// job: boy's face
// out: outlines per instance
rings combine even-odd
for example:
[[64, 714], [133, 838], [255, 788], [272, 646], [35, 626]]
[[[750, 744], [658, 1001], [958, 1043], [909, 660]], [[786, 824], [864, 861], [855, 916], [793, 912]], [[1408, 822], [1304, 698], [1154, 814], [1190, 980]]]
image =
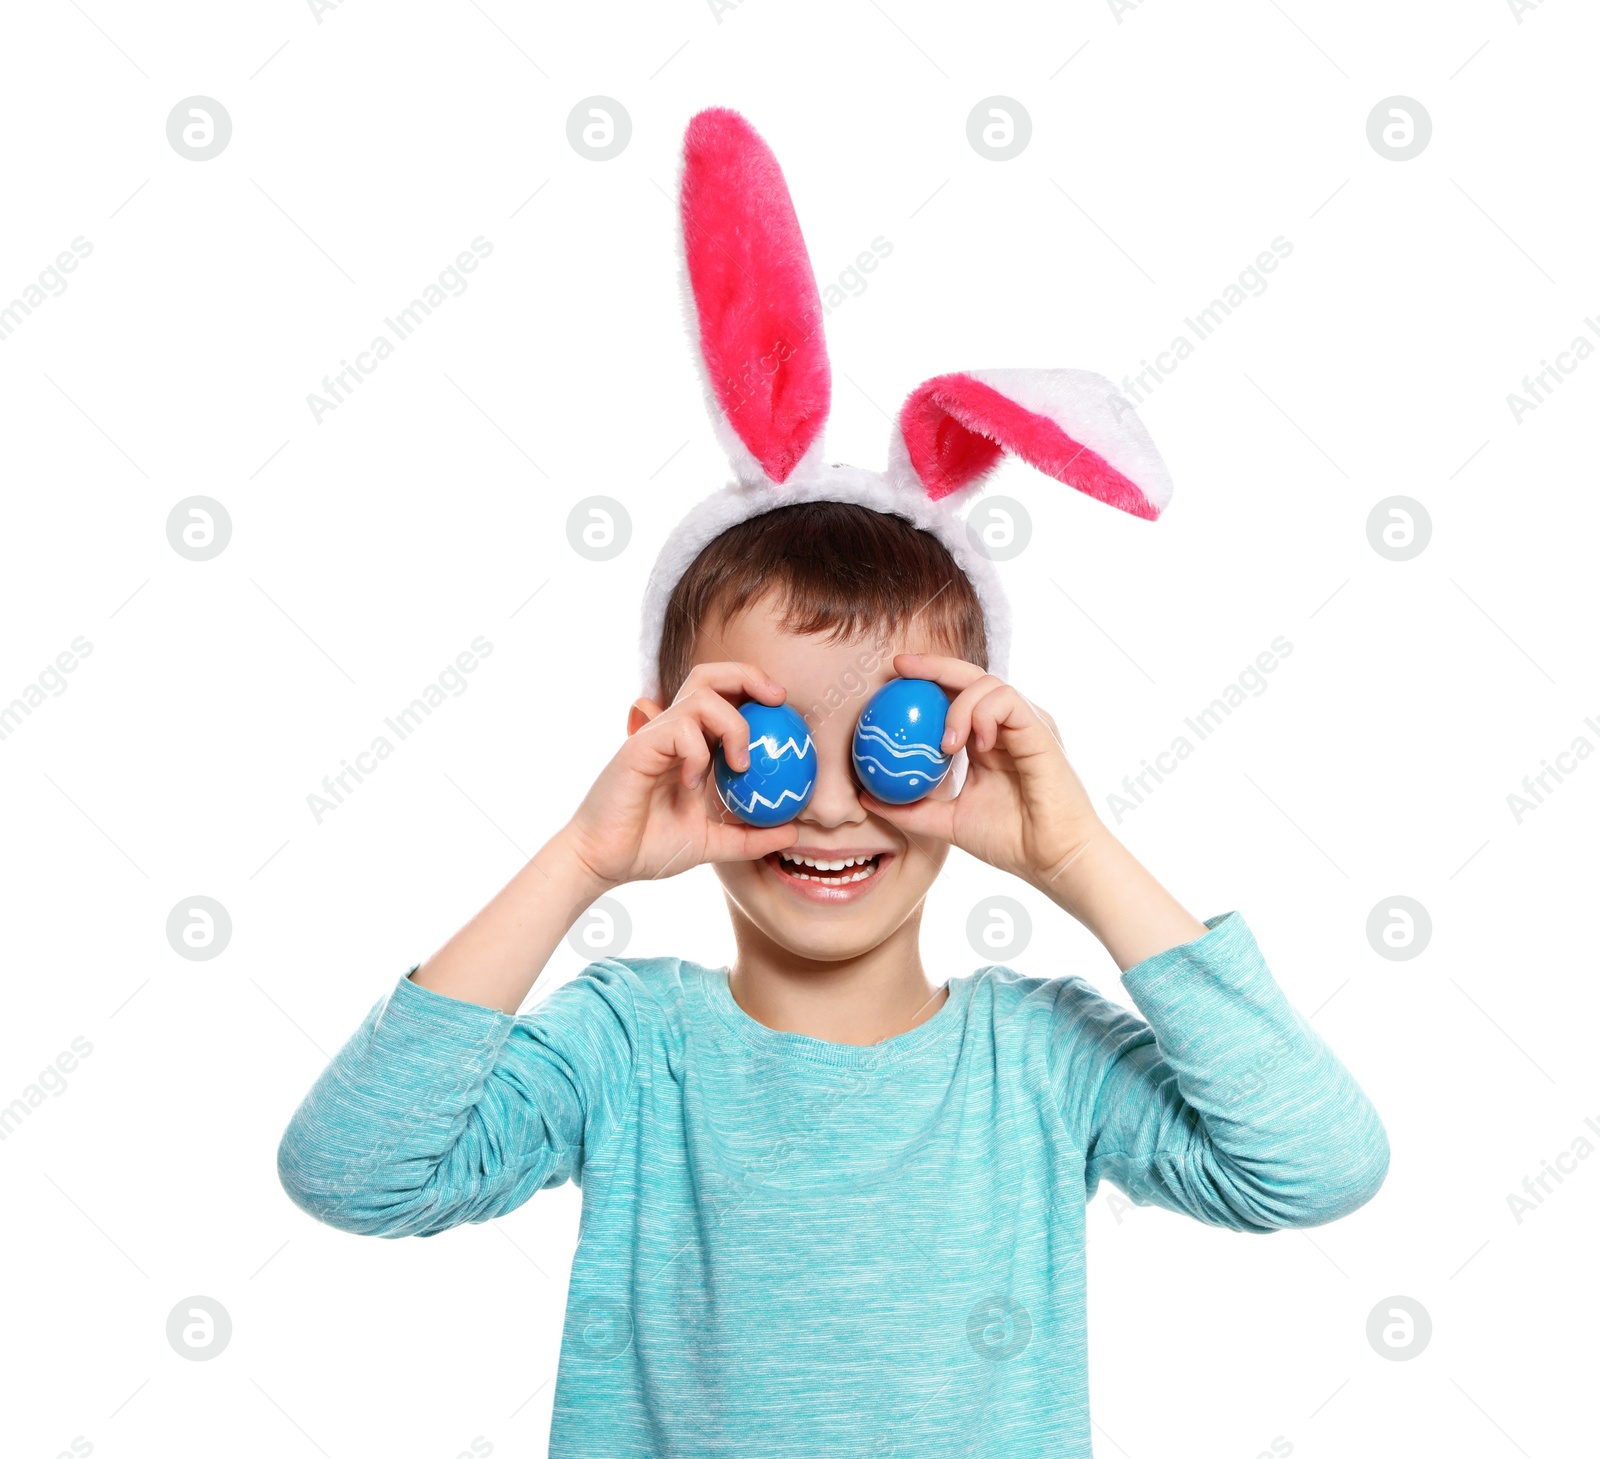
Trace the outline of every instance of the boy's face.
[[[857, 719], [869, 696], [894, 676], [893, 655], [899, 652], [953, 652], [923, 629], [905, 629], [889, 643], [882, 634], [831, 643], [827, 635], [798, 635], [783, 628], [771, 600], [763, 600], [696, 637], [695, 662], [738, 661], [756, 666], [785, 688], [788, 704], [807, 719], [819, 761], [813, 798], [794, 822], [799, 836], [794, 847], [758, 861], [717, 864], [715, 869], [729, 898], [739, 935], [754, 930], [796, 958], [835, 963], [876, 949], [911, 919], [913, 933], [924, 898], [943, 865], [949, 848], [920, 838], [917, 842], [865, 810], [851, 765], [850, 744]], [[709, 775], [704, 789], [712, 815], [728, 819]], [[819, 862], [866, 860], [837, 871], [803, 865], [800, 856]], [[953, 773], [931, 794], [947, 798], [955, 793]]]

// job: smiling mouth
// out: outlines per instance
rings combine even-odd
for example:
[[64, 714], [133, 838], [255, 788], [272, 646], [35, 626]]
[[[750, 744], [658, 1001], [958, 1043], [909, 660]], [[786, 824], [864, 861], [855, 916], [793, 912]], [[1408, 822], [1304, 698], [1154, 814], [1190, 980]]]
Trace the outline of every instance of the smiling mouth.
[[780, 880], [808, 893], [853, 893], [864, 890], [880, 873], [890, 854], [846, 855], [830, 858], [779, 851], [762, 858]]

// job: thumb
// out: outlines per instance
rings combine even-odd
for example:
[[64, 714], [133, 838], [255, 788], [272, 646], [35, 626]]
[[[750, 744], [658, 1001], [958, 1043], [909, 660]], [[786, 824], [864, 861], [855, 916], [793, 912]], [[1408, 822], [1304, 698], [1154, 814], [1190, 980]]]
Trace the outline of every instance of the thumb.
[[905, 805], [890, 805], [863, 791], [859, 793], [859, 801], [869, 811], [913, 839], [929, 839], [946, 843], [954, 843], [954, 800], [928, 798]]
[[793, 845], [798, 840], [798, 830], [792, 821], [775, 827], [759, 828], [729, 820], [712, 820], [708, 825], [706, 860], [712, 863], [757, 860]]

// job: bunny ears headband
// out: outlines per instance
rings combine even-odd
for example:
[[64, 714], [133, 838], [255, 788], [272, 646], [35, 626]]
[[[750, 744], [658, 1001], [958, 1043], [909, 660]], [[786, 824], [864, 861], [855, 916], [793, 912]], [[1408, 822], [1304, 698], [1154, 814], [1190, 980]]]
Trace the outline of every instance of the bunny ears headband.
[[850, 502], [904, 518], [940, 541], [973, 584], [983, 611], [992, 670], [1004, 674], [1009, 641], [1009, 612], [992, 563], [973, 544], [957, 511], [1007, 451], [1053, 478], [1132, 515], [1153, 521], [1171, 498], [1172, 481], [1141, 420], [1105, 377], [1078, 370], [978, 370], [934, 376], [911, 391], [892, 430], [885, 472], [822, 461], [831, 389], [819, 291], [785, 180], [773, 152], [739, 113], [716, 107], [694, 115], [686, 131], [680, 181], [685, 304], [695, 337], [712, 420], [736, 474], [734, 482], [699, 503], [673, 530], [658, 557], [646, 590], [642, 647], [647, 693], [659, 694], [656, 663], [668, 601], [677, 582], [703, 549], [731, 526], [780, 507], [811, 501]]

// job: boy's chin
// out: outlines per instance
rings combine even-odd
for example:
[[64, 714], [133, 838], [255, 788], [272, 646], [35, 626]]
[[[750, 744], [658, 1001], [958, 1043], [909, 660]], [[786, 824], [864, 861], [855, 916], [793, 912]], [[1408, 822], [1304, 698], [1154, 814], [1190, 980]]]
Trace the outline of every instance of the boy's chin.
[[885, 885], [858, 900], [835, 904], [811, 904], [782, 887], [773, 885], [757, 863], [717, 868], [736, 915], [749, 922], [764, 938], [798, 960], [829, 963], [849, 961], [872, 952], [901, 928], [926, 890], [912, 889], [901, 884]]
[[846, 963], [867, 954], [887, 941], [894, 926], [878, 925], [877, 917], [868, 920], [857, 913], [834, 921], [834, 925], [823, 928], [792, 917], [751, 917], [745, 913], [768, 941], [798, 963]]
[[853, 915], [827, 926], [789, 916], [774, 918], [751, 919], [768, 939], [798, 961], [813, 963], [843, 963], [866, 955], [885, 942], [894, 928], [880, 924], [878, 919]]

